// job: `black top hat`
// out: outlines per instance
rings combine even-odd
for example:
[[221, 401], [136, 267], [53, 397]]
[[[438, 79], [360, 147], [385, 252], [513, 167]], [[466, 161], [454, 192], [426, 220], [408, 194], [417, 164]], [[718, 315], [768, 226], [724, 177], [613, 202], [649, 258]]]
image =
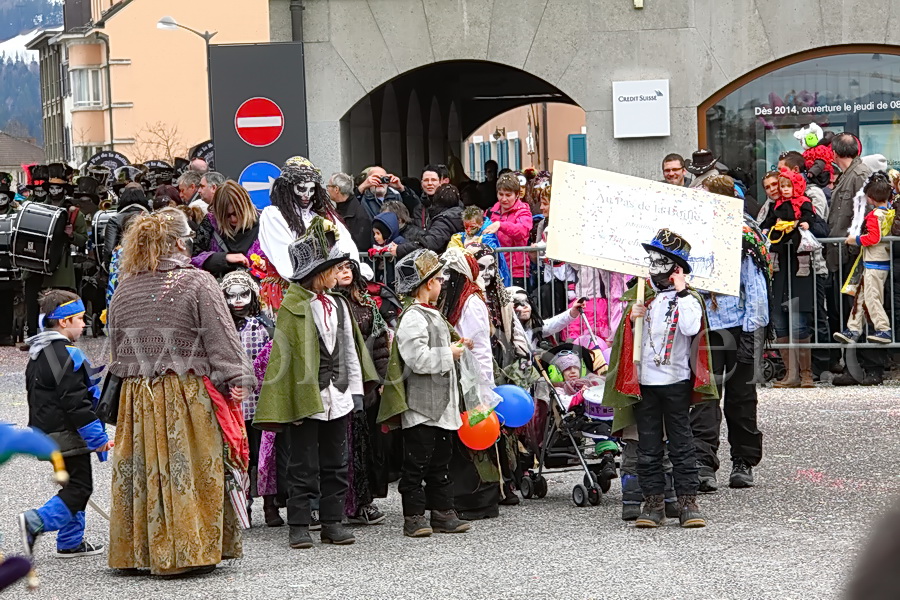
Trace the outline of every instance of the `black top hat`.
[[40, 187], [49, 177], [48, 165], [36, 164], [28, 167], [31, 178], [31, 182], [28, 187], [32, 190]]
[[691, 267], [689, 263], [691, 246], [684, 238], [668, 229], [661, 229], [650, 243], [643, 243], [642, 246], [649, 252], [657, 252], [670, 258], [678, 265], [682, 268], [685, 274], [691, 273]]
[[701, 149], [693, 152], [690, 164], [685, 167], [691, 173], [695, 175], [701, 175], [716, 167], [717, 158], [708, 150], [706, 149]]
[[49, 188], [52, 186], [60, 186], [64, 188], [64, 194], [71, 195], [74, 190], [74, 188], [66, 179], [58, 177], [51, 177], [51, 178], [43, 182], [42, 187], [49, 192]]
[[77, 185], [73, 194], [74, 197], [78, 198], [86, 196], [90, 198], [96, 203], [99, 199], [100, 183], [96, 178], [85, 175], [78, 178]]

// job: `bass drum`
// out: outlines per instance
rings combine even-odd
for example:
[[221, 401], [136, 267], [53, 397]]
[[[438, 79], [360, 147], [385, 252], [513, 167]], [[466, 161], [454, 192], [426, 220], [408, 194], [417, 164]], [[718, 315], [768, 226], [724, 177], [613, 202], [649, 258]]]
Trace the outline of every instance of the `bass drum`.
[[6, 281], [19, 278], [18, 272], [13, 268], [12, 259], [12, 239], [16, 224], [17, 214], [6, 215], [0, 216], [0, 281]]
[[33, 202], [25, 202], [17, 215], [17, 222], [12, 235], [12, 266], [17, 269], [50, 275], [55, 272], [68, 248], [65, 233], [68, 211], [64, 208]]
[[105, 256], [105, 240], [106, 226], [113, 215], [117, 214], [117, 210], [103, 210], [94, 214], [91, 226], [90, 242], [94, 257], [100, 265], [104, 264]]

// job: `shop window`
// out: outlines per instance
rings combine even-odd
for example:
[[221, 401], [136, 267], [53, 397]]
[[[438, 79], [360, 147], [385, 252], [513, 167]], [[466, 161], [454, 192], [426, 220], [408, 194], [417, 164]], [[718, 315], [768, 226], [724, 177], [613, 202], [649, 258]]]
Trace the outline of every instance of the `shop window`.
[[891, 168], [900, 168], [900, 130], [895, 126], [900, 118], [900, 56], [878, 52], [861, 52], [812, 58], [772, 70], [723, 95], [715, 96], [701, 107], [701, 139], [705, 124], [705, 143], [718, 159], [729, 168], [731, 174], [743, 180], [754, 198], [763, 199], [761, 179], [765, 172], [777, 166], [779, 154], [786, 151], [804, 151], [793, 133], [813, 122], [834, 133], [849, 131], [861, 138], [863, 155], [884, 154]]
[[98, 106], [102, 105], [101, 82], [101, 71], [98, 69], [78, 69], [69, 71], [71, 77], [72, 91], [74, 103], [75, 107]]

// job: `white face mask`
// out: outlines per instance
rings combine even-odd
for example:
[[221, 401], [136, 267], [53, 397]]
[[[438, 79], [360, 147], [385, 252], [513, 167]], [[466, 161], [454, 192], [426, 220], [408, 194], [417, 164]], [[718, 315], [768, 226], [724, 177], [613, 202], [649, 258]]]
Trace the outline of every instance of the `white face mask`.
[[8, 205], [11, 201], [11, 197], [5, 193], [0, 193], [0, 207], [4, 207]]
[[232, 285], [225, 289], [224, 293], [227, 305], [229, 306], [233, 313], [239, 316], [245, 316], [240, 313], [245, 311], [252, 301], [252, 290], [246, 287], [238, 285]]
[[496, 275], [496, 262], [495, 257], [491, 254], [483, 256], [477, 260], [480, 270], [478, 281], [479, 285], [485, 288], [493, 283]]
[[300, 205], [304, 209], [310, 205], [313, 199], [315, 191], [315, 182], [307, 182], [305, 183], [299, 183], [294, 185], [294, 192], [298, 197]]
[[673, 273], [676, 267], [675, 263], [668, 257], [658, 252], [652, 251], [648, 251], [649, 272], [651, 280], [656, 288], [662, 291], [668, 289], [673, 285], [669, 279]]

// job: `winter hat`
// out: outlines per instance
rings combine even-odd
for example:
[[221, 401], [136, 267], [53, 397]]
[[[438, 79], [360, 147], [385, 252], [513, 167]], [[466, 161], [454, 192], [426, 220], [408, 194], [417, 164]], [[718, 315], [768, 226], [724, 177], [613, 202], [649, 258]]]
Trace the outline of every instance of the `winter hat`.
[[287, 159], [284, 165], [284, 169], [292, 168], [301, 171], [304, 175], [303, 180], [308, 181], [313, 181], [321, 186], [324, 185], [321, 170], [314, 165], [309, 159], [298, 155]]
[[397, 293], [401, 295], [410, 295], [421, 285], [433, 277], [445, 268], [445, 263], [439, 259], [438, 255], [430, 250], [419, 248], [398, 261], [395, 267], [396, 276], [395, 287]]
[[575, 353], [570, 351], [568, 352], [559, 352], [553, 360], [552, 364], [558, 368], [560, 372], [564, 372], [567, 369], [573, 367], [581, 368], [581, 357]]
[[343, 252], [338, 248], [337, 243], [339, 236], [337, 228], [332, 222], [317, 215], [313, 218], [304, 235], [287, 246], [292, 265], [293, 273], [290, 280], [296, 282], [302, 282], [329, 268], [342, 262], [349, 258], [349, 254]]
[[228, 273], [224, 276], [220, 284], [220, 289], [225, 291], [232, 286], [237, 286], [251, 290], [255, 296], [258, 296], [260, 291], [259, 285], [255, 279], [250, 275], [248, 271], [242, 270], [236, 270]]
[[796, 198], [804, 195], [806, 190], [806, 185], [807, 185], [805, 177], [800, 173], [784, 168], [783, 167], [779, 173], [779, 179], [784, 178], [790, 180], [793, 186], [793, 197]]

